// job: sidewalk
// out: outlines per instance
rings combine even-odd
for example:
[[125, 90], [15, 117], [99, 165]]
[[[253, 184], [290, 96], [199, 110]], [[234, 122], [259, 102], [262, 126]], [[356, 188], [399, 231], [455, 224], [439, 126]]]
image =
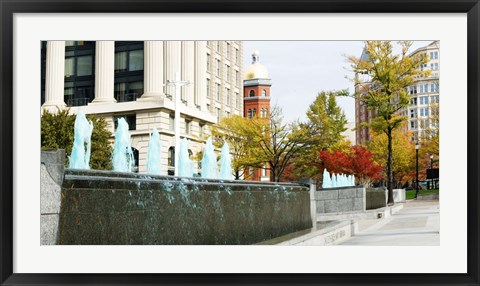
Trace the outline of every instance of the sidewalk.
[[371, 220], [359, 221], [359, 233], [339, 245], [356, 245], [385, 246], [405, 246], [403, 245], [413, 246], [440, 245], [439, 224], [439, 201], [417, 201], [413, 200], [405, 202], [404, 208], [397, 213], [388, 218], [380, 220]]

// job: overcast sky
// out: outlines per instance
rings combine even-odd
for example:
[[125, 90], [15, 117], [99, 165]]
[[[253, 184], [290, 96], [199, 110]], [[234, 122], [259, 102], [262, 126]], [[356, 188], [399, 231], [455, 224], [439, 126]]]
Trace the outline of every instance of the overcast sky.
[[[361, 55], [364, 43], [360, 41], [244, 41], [244, 69], [251, 65], [252, 59], [251, 55], [254, 50], [260, 51], [260, 63], [266, 66], [269, 72], [269, 76], [272, 80], [271, 95], [271, 105], [278, 105], [282, 108], [286, 121], [291, 121], [298, 118], [305, 120], [305, 114], [309, 105], [313, 102], [319, 91], [326, 91], [348, 89], [351, 94], [354, 90], [351, 79], [354, 75], [344, 55], [353, 55], [358, 57]], [[355, 118], [355, 112], [354, 99], [342, 97], [336, 99], [344, 111], [349, 122], [353, 122]], [[431, 41], [422, 41], [413, 43], [412, 51], [419, 47], [427, 45]]]

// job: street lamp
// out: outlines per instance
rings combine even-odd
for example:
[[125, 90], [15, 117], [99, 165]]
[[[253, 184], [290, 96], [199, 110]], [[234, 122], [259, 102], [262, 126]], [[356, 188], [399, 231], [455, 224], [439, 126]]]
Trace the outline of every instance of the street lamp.
[[419, 190], [419, 179], [418, 162], [418, 156], [419, 148], [420, 146], [418, 141], [417, 141], [415, 146], [416, 152], [416, 189], [415, 198], [417, 198]]
[[[430, 171], [432, 175], [433, 170], [432, 172], [433, 168], [433, 159], [434, 157], [432, 153], [430, 156], [430, 169], [432, 171]], [[433, 175], [431, 179], [430, 189], [433, 189], [434, 188], [434, 184]]]

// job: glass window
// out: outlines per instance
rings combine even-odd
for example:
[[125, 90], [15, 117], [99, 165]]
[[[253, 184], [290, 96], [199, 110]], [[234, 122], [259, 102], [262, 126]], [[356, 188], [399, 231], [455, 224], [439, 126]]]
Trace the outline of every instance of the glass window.
[[132, 99], [131, 99], [132, 101], [139, 97], [143, 94], [143, 81], [139, 81], [135, 82], [130, 82], [129, 84], [129, 88], [128, 93], [131, 95]]
[[235, 107], [238, 108], [240, 100], [239, 97], [239, 93], [235, 93]]
[[219, 76], [220, 76], [220, 60], [217, 60], [216, 65], [216, 75]]
[[229, 58], [230, 58], [230, 45], [228, 42], [227, 45], [226, 49], [227, 49], [226, 53], [226, 57]]
[[207, 53], [207, 71], [210, 72], [210, 54]]
[[216, 90], [217, 94], [216, 96], [216, 100], [219, 101], [221, 100], [221, 95], [220, 97], [221, 92], [220, 89], [220, 85], [218, 84], [216, 84]]
[[425, 98], [424, 96], [424, 104], [428, 104], [428, 100], [429, 102], [428, 97], [427, 95]]
[[82, 56], [77, 58], [77, 76], [85, 76], [92, 75], [92, 56]]
[[174, 161], [175, 155], [175, 146], [174, 148], [173, 146], [168, 149], [168, 164], [170, 167], [174, 167], [175, 165], [175, 159]]
[[230, 105], [230, 91], [227, 87], [226, 90], [226, 105]]
[[267, 93], [265, 89], [263, 90], [262, 91], [262, 96], [265, 97], [267, 96]]
[[137, 71], [142, 70], [144, 69], [143, 50], [137, 50], [133, 51], [130, 51], [129, 54], [129, 71]]
[[438, 59], [438, 52], [434, 52], [434, 58], [437, 59]]
[[423, 89], [424, 89], [422, 84], [421, 86], [420, 84], [420, 93], [423, 93]]
[[206, 87], [207, 93], [207, 98], [210, 98], [211, 94], [210, 96], [210, 81], [208, 78], [207, 81]]
[[65, 61], [65, 77], [75, 76], [75, 64], [74, 60], [75, 58], [71, 57], [73, 58], [66, 58]]
[[65, 46], [68, 46], [66, 47], [71, 46], [75, 46], [75, 41], [65, 41]]
[[115, 65], [114, 63], [115, 68], [115, 72], [122, 72], [127, 71], [127, 52], [118, 52], [116, 53], [115, 54]]
[[425, 115], [425, 116], [429, 116], [429, 108], [425, 108], [425, 113], [424, 111]]
[[424, 87], [425, 92], [428, 93], [428, 84], [425, 84]]
[[185, 132], [186, 134], [190, 134], [190, 129], [191, 121], [189, 120], [185, 120]]
[[122, 102], [123, 102], [125, 97], [126, 91], [126, 83], [116, 83], [114, 86], [114, 96], [117, 101]]
[[250, 90], [249, 95], [250, 97], [254, 97], [255, 95], [255, 94], [254, 90]]
[[434, 59], [434, 53], [432, 52], [430, 52], [430, 59]]
[[250, 118], [252, 118], [252, 110], [250, 109], [248, 109], [247, 117]]

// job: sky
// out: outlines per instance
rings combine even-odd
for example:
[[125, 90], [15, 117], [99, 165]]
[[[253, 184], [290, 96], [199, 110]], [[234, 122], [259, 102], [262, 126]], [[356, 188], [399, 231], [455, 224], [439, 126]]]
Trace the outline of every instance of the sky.
[[[309, 106], [321, 90], [327, 91], [348, 89], [351, 95], [354, 91], [352, 79], [354, 75], [346, 57], [352, 55], [360, 58], [364, 43], [360, 41], [244, 41], [244, 69], [248, 68], [252, 62], [251, 54], [255, 49], [260, 52], [259, 60], [268, 70], [272, 82], [271, 91], [271, 105], [279, 105], [283, 110], [284, 118], [287, 122], [297, 119], [306, 120], [305, 114]], [[355, 118], [354, 98], [340, 97], [336, 100], [344, 111], [349, 122], [354, 122]], [[431, 41], [418, 41], [413, 43], [410, 51], [429, 44]]]

